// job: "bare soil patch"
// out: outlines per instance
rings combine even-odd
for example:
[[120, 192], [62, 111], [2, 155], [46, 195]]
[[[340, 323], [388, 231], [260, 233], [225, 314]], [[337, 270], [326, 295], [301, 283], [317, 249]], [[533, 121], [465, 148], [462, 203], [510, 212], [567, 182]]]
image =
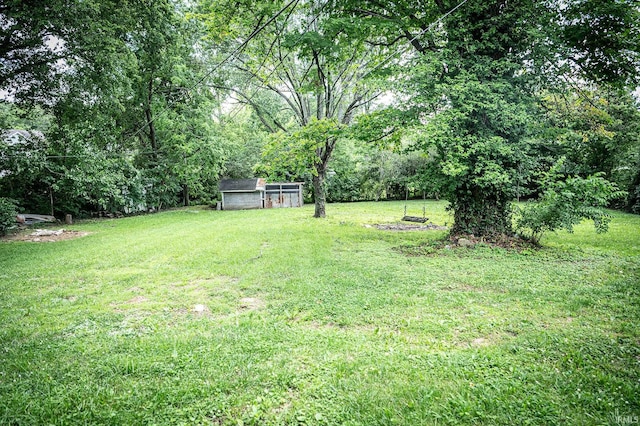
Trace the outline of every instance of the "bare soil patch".
[[240, 299], [240, 308], [244, 310], [254, 310], [262, 308], [266, 306], [266, 303], [262, 300], [258, 298], [249, 297], [245, 297]]
[[142, 296], [137, 296], [123, 303], [128, 304], [138, 304], [143, 303], [148, 301], [148, 299], [146, 297]]
[[480, 337], [475, 339], [471, 342], [471, 346], [474, 347], [486, 347], [491, 345], [492, 344], [492, 340], [487, 338]]
[[417, 245], [401, 245], [392, 249], [406, 256], [433, 256], [443, 251], [460, 250], [465, 252], [477, 248], [483, 247], [493, 249], [504, 249], [514, 252], [521, 252], [531, 250], [537, 250], [539, 247], [517, 236], [501, 235], [490, 237], [476, 237], [473, 235], [458, 235], [439, 240]]
[[466, 235], [461, 235], [453, 237], [450, 237], [449, 242], [454, 246], [472, 248], [478, 245], [483, 245], [495, 248], [501, 248], [519, 251], [540, 248], [529, 241], [523, 239], [516, 235], [506, 235], [502, 234], [489, 237], [477, 237], [471, 234]]
[[4, 237], [0, 240], [9, 241], [40, 242], [54, 242], [73, 239], [83, 237], [89, 235], [89, 232], [85, 232], [61, 229], [56, 230], [46, 229], [27, 229]]
[[375, 227], [380, 230], [401, 231], [421, 231], [444, 230], [448, 230], [448, 227], [431, 224], [433, 223], [419, 225], [417, 224], [409, 224], [396, 223], [392, 224], [376, 224]]

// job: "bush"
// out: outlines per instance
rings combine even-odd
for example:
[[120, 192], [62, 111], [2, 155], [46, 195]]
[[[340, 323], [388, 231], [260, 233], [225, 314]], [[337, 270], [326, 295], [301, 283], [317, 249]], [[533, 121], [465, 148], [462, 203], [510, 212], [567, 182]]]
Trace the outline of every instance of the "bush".
[[538, 245], [545, 232], [563, 229], [569, 232], [573, 232], [573, 226], [578, 224], [584, 219], [592, 220], [597, 233], [607, 232], [611, 217], [603, 210], [611, 201], [625, 196], [626, 192], [618, 190], [616, 185], [603, 178], [601, 173], [586, 178], [576, 177], [569, 177], [563, 180], [558, 180], [557, 176], [553, 171], [546, 175], [541, 187], [542, 193], [538, 201], [517, 210], [516, 215], [516, 230], [525, 238]]
[[16, 224], [16, 220], [17, 210], [15, 203], [11, 199], [0, 197], [0, 236], [6, 235], [11, 229], [15, 228]]

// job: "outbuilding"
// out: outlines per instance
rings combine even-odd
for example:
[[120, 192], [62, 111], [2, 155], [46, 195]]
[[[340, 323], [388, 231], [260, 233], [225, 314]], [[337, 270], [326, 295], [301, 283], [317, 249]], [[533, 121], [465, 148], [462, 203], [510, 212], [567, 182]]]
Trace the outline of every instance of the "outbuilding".
[[220, 181], [219, 189], [222, 195], [222, 210], [228, 210], [257, 209], [263, 208], [264, 204], [264, 196], [266, 183], [263, 178], [254, 178], [252, 179], [225, 179]]
[[303, 196], [302, 189], [303, 183], [298, 182], [288, 183], [266, 183], [265, 179], [261, 178], [255, 178], [251, 179], [225, 179], [220, 182], [219, 189], [222, 195], [221, 209], [226, 210], [259, 209], [264, 208], [276, 208], [299, 207], [303, 206]]
[[266, 185], [264, 208], [278, 208], [299, 207], [303, 207], [303, 196], [302, 189], [303, 183], [299, 182], [293, 182], [289, 183], [270, 183]]

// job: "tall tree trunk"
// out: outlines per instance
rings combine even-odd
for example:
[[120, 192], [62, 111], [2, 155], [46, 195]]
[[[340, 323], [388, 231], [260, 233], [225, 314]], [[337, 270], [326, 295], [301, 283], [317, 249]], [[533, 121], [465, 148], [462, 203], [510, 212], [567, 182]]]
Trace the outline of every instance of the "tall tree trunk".
[[153, 159], [157, 162], [158, 147], [157, 143], [155, 127], [151, 109], [153, 94], [153, 78], [150, 78], [148, 85], [147, 104], [145, 110], [145, 114], [149, 131], [149, 136], [152, 152]]
[[326, 201], [325, 181], [326, 173], [326, 168], [321, 164], [316, 166], [317, 175], [313, 177], [314, 198], [315, 202], [315, 207], [314, 218], [322, 218], [326, 217], [326, 207], [325, 209]]
[[183, 205], [187, 208], [190, 204], [189, 190], [188, 185], [184, 184], [183, 184], [182, 188], [183, 196]]
[[50, 204], [50, 208], [51, 216], [54, 216], [54, 205], [53, 190], [51, 185], [49, 185], [49, 190]]
[[151, 108], [150, 106], [145, 110], [145, 114], [149, 130], [149, 137], [150, 143], [152, 150], [152, 155], [155, 161], [157, 158], [157, 153], [158, 149], [157, 144], [156, 134], [152, 116]]

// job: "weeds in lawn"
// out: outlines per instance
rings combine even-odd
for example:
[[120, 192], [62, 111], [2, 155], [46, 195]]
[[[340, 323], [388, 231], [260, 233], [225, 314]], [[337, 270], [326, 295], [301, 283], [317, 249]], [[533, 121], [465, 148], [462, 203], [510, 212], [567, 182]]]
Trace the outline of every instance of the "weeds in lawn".
[[[640, 217], [615, 213], [609, 234], [597, 235], [587, 226], [577, 226], [574, 234], [548, 235], [540, 250], [510, 250], [485, 246], [447, 250], [440, 245], [446, 230], [396, 232], [377, 229], [374, 225], [398, 222], [403, 203], [330, 204], [326, 220], [311, 219], [312, 208], [229, 212], [190, 209], [116, 220], [91, 221], [73, 226], [73, 230], [90, 233], [81, 239], [46, 243], [0, 241], [0, 424], [205, 424], [209, 425], [328, 424], [606, 424], [640, 414]], [[451, 221], [442, 203], [428, 202], [428, 216], [438, 225]]]

